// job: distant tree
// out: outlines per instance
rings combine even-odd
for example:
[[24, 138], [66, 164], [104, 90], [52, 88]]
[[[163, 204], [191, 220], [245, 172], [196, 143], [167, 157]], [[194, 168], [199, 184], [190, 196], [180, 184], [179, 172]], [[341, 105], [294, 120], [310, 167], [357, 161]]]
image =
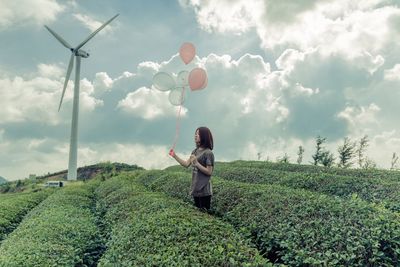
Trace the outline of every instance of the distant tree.
[[364, 168], [363, 167], [367, 159], [364, 154], [366, 149], [369, 145], [369, 143], [368, 136], [366, 135], [362, 137], [359, 142], [358, 145], [356, 152], [358, 157], [358, 164], [360, 168]]
[[351, 141], [348, 137], [346, 137], [342, 146], [339, 146], [338, 150], [339, 156], [339, 167], [346, 168], [347, 168], [351, 167], [353, 163], [352, 161], [353, 155], [354, 157], [355, 151], [356, 143], [352, 142]]
[[399, 158], [397, 154], [394, 152], [392, 156], [391, 165], [391, 166], [390, 170], [394, 170], [398, 168], [397, 163]]
[[5, 193], [10, 191], [11, 189], [10, 183], [8, 181], [7, 183], [1, 184], [0, 187], [0, 193]]
[[277, 161], [280, 163], [289, 163], [289, 157], [286, 152], [282, 158], [278, 158]]
[[363, 166], [363, 169], [368, 170], [376, 169], [377, 164], [371, 159], [370, 158], [366, 158]]
[[300, 164], [302, 163], [304, 151], [305, 151], [303, 147], [301, 146], [299, 146], [298, 149], [298, 154], [297, 152], [298, 157], [297, 159], [297, 163]]
[[326, 138], [322, 138], [321, 136], [317, 136], [316, 141], [316, 151], [314, 155], [312, 155], [313, 160], [314, 160], [313, 164], [316, 165], [318, 165], [318, 163], [321, 163], [321, 159], [322, 153], [324, 148], [322, 146], [323, 144], [326, 140]]
[[261, 158], [262, 154], [263, 153], [259, 152], [258, 151], [257, 156], [258, 162]]
[[21, 187], [23, 184], [24, 183], [20, 180], [17, 180], [16, 185], [16, 187]]
[[333, 154], [331, 152], [324, 150], [321, 154], [321, 164], [324, 166], [329, 168], [330, 167], [334, 164], [335, 159]]

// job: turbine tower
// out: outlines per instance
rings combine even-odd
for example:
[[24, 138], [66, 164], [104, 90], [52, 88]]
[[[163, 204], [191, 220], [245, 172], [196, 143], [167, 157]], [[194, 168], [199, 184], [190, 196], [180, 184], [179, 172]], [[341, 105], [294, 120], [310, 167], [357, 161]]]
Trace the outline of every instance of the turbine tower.
[[61, 99], [59, 105], [58, 111], [60, 111], [61, 106], [65, 92], [74, 63], [74, 57], [76, 57], [75, 78], [74, 88], [73, 105], [71, 128], [70, 145], [69, 155], [68, 176], [67, 180], [77, 180], [77, 139], [78, 125], [79, 103], [80, 70], [81, 57], [85, 58], [89, 57], [89, 53], [81, 49], [85, 44], [107, 25], [119, 15], [119, 13], [106, 22], [100, 27], [95, 31], [88, 36], [84, 41], [74, 48], [60, 36], [52, 30], [47, 26], [45, 25], [46, 28], [61, 44], [72, 52], [69, 63], [63, 88]]

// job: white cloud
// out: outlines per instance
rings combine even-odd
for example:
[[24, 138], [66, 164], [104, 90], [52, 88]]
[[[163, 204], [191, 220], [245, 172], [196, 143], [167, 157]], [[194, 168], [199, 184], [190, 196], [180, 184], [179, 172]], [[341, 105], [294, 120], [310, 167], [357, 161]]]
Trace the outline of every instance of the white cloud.
[[[95, 89], [92, 83], [87, 78], [83, 78], [80, 82], [80, 97], [79, 104], [80, 108], [84, 111], [93, 111], [96, 107], [100, 107], [103, 106], [104, 102], [103, 100], [94, 98]], [[73, 98], [74, 88], [74, 84], [71, 80], [68, 84], [64, 97], [62, 106], [68, 105], [67, 102], [72, 102]]]
[[[229, 55], [220, 55], [211, 54], [203, 58], [196, 57], [191, 66], [183, 66], [176, 54], [169, 60], [161, 63], [149, 62], [143, 62], [138, 65], [137, 73], [127, 73], [113, 80], [112, 86], [109, 90], [109, 96], [123, 92], [128, 92], [116, 105], [117, 109], [136, 118], [144, 119], [147, 126], [156, 123], [161, 123], [168, 127], [175, 128], [170, 123], [175, 121], [177, 114], [178, 107], [172, 106], [168, 100], [168, 92], [163, 92], [147, 87], [152, 85], [152, 77], [158, 71], [168, 71], [175, 74], [185, 68], [189, 71], [196, 66], [202, 66], [208, 73], [208, 85], [205, 89], [193, 92], [188, 89], [184, 106], [181, 112], [182, 120], [185, 130], [194, 128], [200, 125], [206, 125], [215, 130], [216, 136], [222, 135], [225, 143], [234, 142], [240, 132], [241, 139], [237, 144], [239, 151], [246, 142], [267, 131], [274, 135], [278, 132], [290, 113], [290, 107], [284, 105], [282, 87], [289, 86], [281, 76], [274, 83], [275, 78], [280, 76], [278, 71], [271, 72], [270, 66], [261, 56], [246, 54], [236, 60], [232, 59]], [[293, 97], [300, 95], [311, 96], [316, 90], [299, 84], [293, 88]], [[157, 138], [166, 140], [165, 136]], [[242, 131], [243, 127], [248, 130]]]
[[[199, 25], [208, 31], [242, 33], [252, 28], [256, 30], [261, 40], [261, 46], [265, 49], [279, 49], [288, 45], [301, 51], [305, 51], [311, 48], [319, 48], [324, 55], [340, 54], [350, 59], [367, 57], [375, 65], [381, 65], [383, 57], [379, 55], [379, 51], [390, 43], [395, 42], [392, 36], [398, 36], [395, 20], [400, 16], [400, 8], [390, 4], [387, 0], [359, 1], [352, 2], [347, 0], [322, 1], [310, 0], [299, 1], [283, 0], [278, 2], [271, 0], [238, 1], [218, 0], [208, 1], [180, 1], [182, 6], [194, 8]], [[372, 68], [372, 72], [376, 69]]]
[[19, 26], [32, 25], [30, 24], [42, 25], [50, 22], [55, 20], [58, 14], [65, 10], [66, 7], [52, 0], [14, 0], [16, 1], [0, 0], [0, 31], [6, 30], [12, 27]]
[[396, 64], [393, 68], [385, 70], [384, 73], [384, 79], [388, 81], [399, 81], [400, 79], [400, 64]]
[[135, 84], [135, 80], [137, 79], [137, 74], [126, 71], [125, 71], [118, 77], [114, 79], [113, 80], [112, 87], [109, 88], [110, 92], [111, 90], [115, 90], [116, 87], [118, 91], [118, 88], [130, 89], [134, 88]]
[[374, 56], [369, 53], [370, 52], [362, 51], [360, 54], [351, 59], [351, 63], [360, 68], [364, 68], [365, 69], [371, 74], [375, 72], [383, 65], [385, 61], [382, 55], [378, 55]]
[[293, 94], [296, 95], [302, 95], [311, 96], [311, 95], [319, 93], [319, 88], [314, 89], [310, 88], [307, 88], [303, 86], [299, 83], [296, 83], [294, 87]]
[[383, 131], [371, 137], [371, 142], [370, 146], [368, 150], [373, 152], [370, 157], [376, 162], [377, 162], [379, 167], [387, 169], [391, 167], [391, 163], [392, 155], [395, 152], [398, 156], [400, 152], [400, 133], [396, 130], [392, 130], [388, 131]]
[[92, 83], [86, 78], [83, 78], [80, 82], [80, 92], [84, 92], [88, 94], [89, 95], [93, 93], [94, 91], [94, 87]]
[[[0, 162], [8, 162], [8, 165], [2, 167], [0, 175], [9, 180], [23, 179], [29, 176], [29, 174], [44, 174], [48, 172], [54, 172], [65, 169], [68, 161], [68, 154], [67, 150], [63, 153], [59, 153], [57, 149], [60, 144], [54, 140], [47, 138], [31, 138], [27, 139], [22, 139], [14, 140], [11, 142], [7, 141], [3, 143], [0, 143]], [[61, 146], [65, 146], [63, 143]]]
[[28, 150], [32, 150], [36, 149], [46, 142], [46, 141], [45, 137], [44, 139], [33, 139], [29, 140], [28, 147], [27, 145]]
[[196, 11], [198, 24], [206, 31], [213, 31], [215, 30], [220, 32], [231, 31], [239, 34], [247, 31], [250, 27], [255, 26], [255, 21], [261, 14], [263, 6], [260, 1], [247, 1], [243, 0], [229, 1], [202, 1], [193, 0], [189, 1], [180, 1], [181, 5], [185, 7], [193, 6]]
[[[303, 164], [310, 164], [312, 155], [315, 151], [315, 138], [303, 140], [295, 138], [274, 138], [274, 139], [250, 142], [243, 146], [241, 152], [229, 158], [223, 160], [248, 159], [256, 160], [259, 152], [262, 160], [268, 160], [275, 161], [286, 153], [289, 157], [289, 161], [296, 164], [298, 148], [301, 145], [305, 150], [303, 157]], [[366, 156], [377, 163], [378, 168], [390, 168], [391, 159], [393, 152], [400, 153], [400, 136], [397, 130], [393, 130], [391, 131], [386, 131], [373, 134], [369, 132], [362, 132], [358, 134], [355, 133], [347, 136], [353, 141], [357, 142], [366, 134], [368, 134], [369, 145], [365, 153]], [[338, 158], [337, 148], [343, 144], [343, 138], [336, 141], [328, 140], [323, 146], [329, 151], [333, 153], [337, 164]], [[358, 167], [356, 163], [352, 167]]]
[[53, 64], [44, 64], [42, 63], [38, 65], [38, 71], [40, 76], [48, 78], [56, 78], [56, 79], [61, 77], [66, 74], [65, 73], [66, 71], [58, 66]]
[[305, 54], [297, 50], [293, 49], [286, 49], [275, 62], [277, 67], [280, 69], [292, 70], [295, 66], [296, 63], [300, 61], [304, 61], [305, 55]]
[[371, 132], [371, 127], [379, 127], [379, 121], [377, 117], [381, 108], [374, 103], [372, 103], [366, 107], [363, 106], [359, 107], [352, 106], [348, 106], [342, 111], [338, 113], [338, 117], [346, 120], [349, 124], [351, 132], [354, 134], [362, 135], [362, 134], [367, 132]]
[[[38, 64], [38, 73], [32, 73], [33, 79], [17, 76], [0, 78], [0, 111], [0, 123], [19, 122], [42, 122], [46, 124], [53, 125], [60, 123], [63, 119], [57, 111], [63, 85], [64, 76], [60, 76], [61, 70], [56, 66], [52, 65]], [[80, 105], [82, 109], [91, 111], [97, 106], [102, 106], [102, 100], [95, 99], [93, 96], [94, 90], [93, 85], [86, 78], [81, 81], [81, 101]], [[73, 93], [73, 83], [71, 80], [67, 87], [63, 102], [63, 107], [72, 99]]]
[[[125, 99], [124, 99], [119, 102], [117, 107], [128, 113], [134, 115], [132, 116], [143, 118], [147, 120], [151, 120], [164, 117], [172, 117], [176, 116], [178, 107], [173, 106], [169, 103], [168, 96], [169, 92], [163, 92], [153, 89], [153, 90], [145, 87], [141, 87], [135, 91], [128, 94]], [[185, 116], [187, 112], [187, 108], [182, 108], [181, 112], [181, 116]]]
[[[2, 107], [0, 110], [0, 122], [3, 123], [10, 122], [33, 121], [44, 121], [53, 124], [57, 123], [58, 119], [56, 115], [56, 92], [57, 87], [61, 87], [61, 83], [53, 81], [47, 78], [36, 78], [32, 80], [25, 80], [21, 77], [18, 76], [12, 79], [7, 78], [3, 79], [0, 79], [0, 106]], [[55, 112], [48, 112], [53, 109]]]
[[100, 107], [104, 105], [104, 101], [102, 100], [96, 99], [86, 92], [82, 92], [80, 95], [80, 106], [84, 108], [82, 109], [85, 111], [91, 111], [95, 110], [96, 107]]
[[[92, 32], [96, 30], [105, 23], [108, 19], [102, 22], [98, 21], [87, 15], [85, 15], [76, 13], [72, 15], [87, 28]], [[108, 34], [112, 31], [112, 26], [109, 24], [98, 33], [99, 35], [103, 35]]]
[[223, 160], [234, 160], [238, 159], [253, 160], [263, 160], [276, 161], [278, 158], [282, 158], [286, 153], [289, 157], [289, 162], [296, 163], [297, 157], [298, 147], [301, 146], [305, 149], [303, 161], [302, 164], [307, 164], [313, 152], [311, 149], [313, 149], [315, 145], [315, 141], [311, 139], [306, 140], [302, 140], [295, 138], [267, 138], [265, 137], [258, 140], [250, 141], [241, 147], [241, 151], [237, 151], [237, 154]]
[[99, 72], [101, 73], [96, 73], [95, 78], [95, 80], [93, 81], [93, 85], [95, 88], [97, 92], [97, 90], [102, 91], [109, 90], [113, 85], [113, 81], [108, 75], [106, 72]]
[[0, 145], [3, 141], [3, 138], [5, 130], [4, 129], [0, 129]]
[[[60, 143], [55, 140], [46, 138], [44, 139], [29, 139], [19, 140], [11, 144], [0, 143], [0, 158], [3, 162], [11, 153], [13, 156], [12, 163], [25, 167], [23, 168], [16, 168], [11, 165], [2, 167], [0, 175], [10, 180], [21, 179], [27, 177], [31, 174], [41, 175], [62, 170], [68, 169], [68, 163], [69, 143]], [[169, 147], [160, 145], [145, 145], [138, 143], [113, 143], [97, 143], [81, 144], [78, 149], [78, 166], [83, 166], [107, 161], [116, 162], [123, 162], [129, 164], [136, 164], [148, 169], [155, 168], [163, 168], [176, 163], [168, 154]]]
[[[161, 65], [155, 62], [147, 61], [139, 63], [137, 70], [138, 68], [138, 74], [143, 75], [153, 75], [160, 70], [161, 66]], [[168, 62], [163, 62], [164, 65], [170, 63]]]
[[385, 43], [390, 35], [390, 30], [388, 20], [392, 15], [399, 14], [399, 10], [392, 7], [385, 7], [372, 9], [373, 3], [369, 6], [366, 5], [362, 7], [358, 4], [350, 4], [349, 1], [337, 0], [335, 1], [321, 1], [316, 3], [303, 12], [297, 14], [294, 20], [288, 20], [283, 23], [280, 22], [280, 18], [271, 17], [268, 12], [264, 16], [257, 24], [257, 30], [263, 42], [264, 48], [272, 48], [279, 45], [288, 44], [293, 44], [302, 50], [312, 47], [319, 47], [326, 53], [343, 53], [351, 58], [355, 57], [364, 52], [376, 53]]
[[153, 145], [145, 145], [138, 143], [130, 143], [126, 144], [118, 143], [115, 143], [102, 147], [101, 146], [101, 151], [111, 151], [108, 153], [99, 153], [100, 155], [99, 159], [95, 159], [94, 162], [103, 161], [120, 162], [124, 162], [130, 164], [134, 164], [138, 165], [147, 169], [159, 169], [164, 168], [171, 165], [175, 165], [176, 161], [171, 158], [168, 154], [169, 149], [167, 146]]

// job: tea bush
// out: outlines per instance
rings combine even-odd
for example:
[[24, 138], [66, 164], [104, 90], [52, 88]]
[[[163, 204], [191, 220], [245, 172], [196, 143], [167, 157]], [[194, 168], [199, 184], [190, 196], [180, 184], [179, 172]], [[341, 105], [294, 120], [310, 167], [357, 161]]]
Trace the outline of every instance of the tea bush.
[[93, 261], [87, 252], [98, 246], [99, 238], [98, 230], [95, 224], [94, 216], [91, 210], [93, 205], [92, 196], [93, 195], [87, 187], [81, 186], [70, 186], [56, 192], [50, 196], [28, 214], [20, 224], [4, 241], [0, 247], [0, 266], [82, 266], [86, 264], [90, 265]]
[[380, 203], [392, 211], [400, 212], [400, 183], [394, 182], [390, 182], [386, 180], [377, 178], [364, 178], [326, 174], [290, 172], [265, 168], [235, 167], [224, 166], [215, 169], [215, 175], [225, 179], [245, 182], [256, 183], [277, 184], [294, 188], [300, 188], [336, 196], [345, 197], [350, 197], [354, 194], [366, 201]]
[[98, 266], [266, 266], [270, 265], [265, 259], [260, 256], [256, 248], [249, 246], [249, 241], [237, 234], [232, 226], [195, 209], [182, 201], [176, 200], [159, 193], [148, 192], [141, 186], [134, 182], [134, 176], [120, 176], [107, 181], [100, 185], [97, 191], [100, 201], [97, 208], [106, 210], [105, 216], [106, 230], [110, 231], [109, 241], [106, 252], [100, 260]]
[[4, 239], [5, 235], [15, 229], [23, 218], [28, 212], [42, 201], [48, 196], [49, 192], [39, 191], [41, 192], [29, 193], [18, 193], [0, 194], [0, 240]]
[[[268, 185], [252, 184], [229, 181], [213, 177], [212, 181], [214, 194], [212, 200], [212, 204], [215, 214], [223, 218], [239, 229], [244, 229], [251, 234], [261, 253], [273, 262], [286, 264], [292, 266], [318, 265], [327, 266], [398, 266], [400, 262], [400, 216], [380, 207], [356, 198], [346, 200], [299, 189], [293, 189], [276, 185]], [[153, 190], [160, 191], [187, 200], [191, 177], [186, 173], [158, 172], [154, 171], [141, 175], [137, 180]]]

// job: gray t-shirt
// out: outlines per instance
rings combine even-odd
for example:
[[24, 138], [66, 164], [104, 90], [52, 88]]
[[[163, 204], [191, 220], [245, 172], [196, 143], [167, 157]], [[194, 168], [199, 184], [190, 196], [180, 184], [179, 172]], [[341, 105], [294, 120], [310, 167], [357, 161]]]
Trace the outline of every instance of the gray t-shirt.
[[[210, 181], [211, 176], [209, 176], [200, 171], [197, 167], [193, 166], [192, 174], [191, 195], [197, 197], [208, 196], [212, 195], [212, 187]], [[205, 167], [210, 166], [214, 166], [214, 157], [213, 152], [209, 149], [197, 148], [191, 153], [196, 156], [199, 163]]]

